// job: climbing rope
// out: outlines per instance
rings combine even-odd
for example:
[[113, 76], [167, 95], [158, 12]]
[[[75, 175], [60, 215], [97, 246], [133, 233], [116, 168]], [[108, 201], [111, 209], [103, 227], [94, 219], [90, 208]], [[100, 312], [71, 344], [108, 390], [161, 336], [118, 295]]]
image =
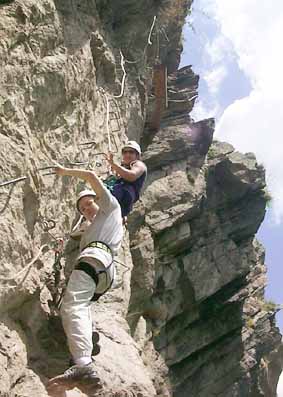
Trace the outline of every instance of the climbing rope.
[[150, 30], [147, 42], [149, 45], [152, 45], [151, 38], [152, 33], [156, 22], [157, 18], [158, 17], [154, 16], [152, 24]]
[[146, 45], [145, 46], [143, 52], [143, 56], [139, 59], [134, 61], [126, 60], [125, 58], [125, 62], [131, 64], [135, 64], [143, 61], [144, 62], [145, 60], [147, 48], [153, 44], [151, 40], [151, 35], [152, 37], [153, 31], [158, 17], [154, 16], [148, 36]]
[[[105, 99], [106, 105], [106, 125], [108, 144], [108, 150], [110, 154], [112, 152], [111, 139], [110, 115], [110, 101], [108, 95], [104, 90], [103, 88], [100, 88], [100, 91]], [[120, 48], [120, 58], [121, 56], [120, 64], [123, 74], [122, 79], [120, 85], [121, 85], [121, 89], [119, 94], [117, 95], [113, 95], [112, 98], [119, 99], [123, 97], [125, 88], [125, 84], [127, 73], [125, 67], [125, 63], [136, 63], [137, 61], [131, 62], [133, 61], [127, 61], [124, 56]], [[147, 43], [144, 50], [144, 56], [148, 45], [152, 45], [151, 37], [157, 20], [157, 16], [154, 16], [153, 21], [150, 28], [149, 34], [147, 39]], [[117, 107], [119, 106], [116, 103]]]
[[[115, 99], [120, 99], [123, 97], [125, 89], [125, 84], [127, 73], [125, 67], [125, 63], [136, 63], [139, 61], [130, 61], [126, 60], [123, 53], [120, 48], [120, 64], [123, 74], [120, 84], [121, 85], [120, 94], [116, 95], [109, 96], [102, 87], [99, 90], [105, 100], [106, 106], [106, 125], [108, 148], [108, 152], [112, 154], [111, 136], [112, 132], [110, 124], [110, 102], [111, 100], [115, 101]], [[146, 59], [145, 58], [147, 47], [152, 45], [152, 35], [155, 27], [157, 23], [157, 16], [154, 16], [153, 20], [150, 27], [149, 33], [147, 38], [147, 42], [144, 49], [143, 54], [142, 60]], [[159, 60], [159, 29], [157, 29], [157, 52], [156, 56]], [[162, 32], [165, 36], [165, 37], [169, 42], [169, 40], [164, 29], [163, 28]], [[115, 103], [118, 109], [119, 108], [116, 102]], [[116, 148], [118, 152], [117, 143]], [[118, 120], [117, 122], [118, 126], [119, 124]]]
[[123, 72], [123, 75], [121, 83], [121, 90], [120, 94], [116, 96], [114, 94], [113, 97], [116, 98], [121, 98], [123, 96], [124, 92], [125, 82], [126, 76], [125, 63], [125, 59], [123, 54], [121, 50], [120, 51], [121, 61], [120, 65]]
[[[38, 260], [42, 253], [45, 248], [48, 248], [48, 246], [49, 245], [45, 244], [41, 246], [38, 252], [31, 262], [29, 263], [22, 269], [17, 273], [11, 276], [7, 277], [0, 277], [0, 281], [8, 282], [11, 281], [16, 281], [16, 279], [20, 276], [25, 273], [25, 274], [22, 280], [23, 281], [26, 277], [30, 269], [35, 263]], [[7, 287], [9, 288], [13, 288], [14, 286], [12, 287]], [[3, 288], [7, 288], [5, 287], [0, 287]]]
[[106, 126], [108, 142], [108, 151], [111, 152], [111, 139], [110, 134], [109, 117], [110, 109], [109, 102], [107, 94], [104, 94], [104, 95], [106, 102]]
[[72, 233], [76, 231], [80, 225], [84, 217], [82, 216], [84, 215], [80, 215], [80, 216], [77, 222], [72, 229], [71, 232]]

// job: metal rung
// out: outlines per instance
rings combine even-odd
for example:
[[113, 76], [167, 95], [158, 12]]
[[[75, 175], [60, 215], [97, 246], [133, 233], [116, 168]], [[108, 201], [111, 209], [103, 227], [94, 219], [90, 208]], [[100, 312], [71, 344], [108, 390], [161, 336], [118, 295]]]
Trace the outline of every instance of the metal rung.
[[0, 185], [0, 187], [8, 186], [6, 185], [14, 184], [27, 179], [27, 176], [23, 176], [25, 177], [20, 177], [15, 179], [4, 182], [3, 181]]
[[94, 141], [87, 141], [89, 142], [84, 142], [79, 144], [78, 146], [88, 146], [93, 147], [98, 144]]

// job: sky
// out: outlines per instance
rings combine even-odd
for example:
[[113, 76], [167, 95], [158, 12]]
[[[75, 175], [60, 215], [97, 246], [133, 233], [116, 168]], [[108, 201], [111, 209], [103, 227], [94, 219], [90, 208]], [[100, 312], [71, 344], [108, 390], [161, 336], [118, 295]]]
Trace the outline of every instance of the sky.
[[[257, 236], [265, 247], [268, 282], [266, 289], [266, 299], [283, 305], [283, 290], [282, 285], [283, 273], [280, 248], [282, 243], [283, 229], [283, 137], [281, 130], [283, 123], [283, 53], [282, 48], [283, 26], [283, 0], [277, 0], [236, 0], [194, 0], [192, 12], [184, 29], [184, 50], [180, 66], [192, 65], [194, 71], [200, 75], [199, 98], [191, 115], [196, 121], [208, 117], [215, 117], [216, 123], [215, 138], [230, 143], [241, 152], [254, 152], [258, 160], [266, 169], [267, 187], [272, 199]], [[278, 312], [277, 319], [279, 327], [283, 332], [283, 312]], [[283, 375], [278, 387], [278, 397], [283, 397]]]

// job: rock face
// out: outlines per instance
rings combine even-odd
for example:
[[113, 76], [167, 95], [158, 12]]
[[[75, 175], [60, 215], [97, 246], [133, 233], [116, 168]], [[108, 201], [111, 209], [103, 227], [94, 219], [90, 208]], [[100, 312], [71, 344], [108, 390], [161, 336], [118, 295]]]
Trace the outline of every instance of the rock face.
[[[84, 162], [85, 167], [94, 167], [103, 178], [108, 169], [101, 154], [111, 148], [118, 160], [121, 145], [129, 138], [141, 140], [149, 172], [144, 194], [131, 215], [119, 258], [117, 283], [94, 307], [93, 314], [101, 339], [102, 350], [95, 361], [103, 387], [98, 396], [180, 397], [238, 396], [275, 397], [277, 380], [282, 367], [281, 337], [274, 318], [277, 307], [264, 302], [265, 270], [263, 249], [254, 236], [264, 216], [266, 206], [264, 172], [252, 154], [241, 154], [225, 143], [213, 142], [213, 119], [194, 123], [189, 115], [197, 95], [198, 79], [189, 66], [177, 71], [181, 49], [181, 30], [191, 2], [186, 0], [108, 1], [104, 0], [88, 1], [19, 0], [3, 2], [0, 6], [0, 100], [1, 182], [18, 181], [0, 187], [1, 239], [0, 260], [0, 397], [48, 396], [45, 386], [48, 379], [68, 368], [69, 354], [56, 306], [64, 283], [63, 271], [53, 265], [57, 257], [54, 237], [65, 237], [63, 264], [66, 278], [71, 271], [79, 244], [67, 238], [75, 216], [74, 203], [76, 194], [84, 186], [75, 180], [46, 175], [50, 169], [40, 170], [55, 161], [66, 164]], [[149, 129], [152, 106], [152, 69], [159, 62], [168, 68], [168, 107], [163, 111], [159, 131]], [[68, 396], [83, 395], [78, 391], [67, 391]]]
[[[169, 368], [169, 376], [174, 396], [242, 396], [276, 396], [276, 382], [270, 377], [268, 356], [277, 352], [281, 337], [275, 325], [274, 318], [275, 307], [264, 302], [265, 271], [263, 247], [253, 238], [264, 216], [265, 208], [264, 188], [265, 184], [263, 171], [252, 154], [243, 155], [234, 151], [230, 145], [215, 142], [210, 147], [206, 157], [198, 152], [190, 133], [183, 133], [179, 125], [175, 135], [175, 144], [182, 135], [183, 142], [176, 157], [168, 157], [167, 149], [170, 124], [157, 134], [145, 153], [150, 171], [149, 184], [135, 213], [135, 221], [132, 227], [132, 249], [135, 266], [133, 271], [132, 286], [131, 310], [139, 312], [144, 310], [143, 314], [151, 325], [155, 347], [161, 354]], [[153, 264], [151, 255], [143, 255], [150, 250], [154, 247], [155, 256]], [[276, 359], [277, 374], [280, 374], [279, 354]], [[137, 317], [132, 322], [133, 332], [138, 323]], [[154, 267], [149, 281], [147, 269]], [[160, 140], [166, 137], [166, 143]]]

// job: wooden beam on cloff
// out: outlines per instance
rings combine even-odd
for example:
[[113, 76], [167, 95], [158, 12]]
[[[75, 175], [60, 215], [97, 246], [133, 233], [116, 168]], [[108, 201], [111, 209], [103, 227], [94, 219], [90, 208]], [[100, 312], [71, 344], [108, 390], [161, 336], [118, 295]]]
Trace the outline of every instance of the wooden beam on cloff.
[[161, 64], [155, 64], [153, 71], [153, 92], [155, 97], [155, 101], [154, 110], [152, 116], [151, 125], [151, 129], [155, 130], [159, 130], [161, 121], [162, 113], [168, 106], [167, 91], [167, 69], [165, 65]]

